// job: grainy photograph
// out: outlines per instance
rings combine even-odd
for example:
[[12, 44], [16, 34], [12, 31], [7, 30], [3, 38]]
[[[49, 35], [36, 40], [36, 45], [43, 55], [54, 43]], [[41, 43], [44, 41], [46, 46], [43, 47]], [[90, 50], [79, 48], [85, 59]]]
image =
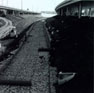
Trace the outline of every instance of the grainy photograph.
[[94, 0], [0, 0], [0, 93], [93, 93], [93, 46], [94, 26]]

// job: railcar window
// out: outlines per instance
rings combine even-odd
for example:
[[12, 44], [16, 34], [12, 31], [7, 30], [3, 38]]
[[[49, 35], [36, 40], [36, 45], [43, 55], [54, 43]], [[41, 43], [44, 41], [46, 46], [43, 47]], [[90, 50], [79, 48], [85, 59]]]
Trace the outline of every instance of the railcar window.
[[94, 8], [92, 8], [91, 11], [91, 16], [94, 17]]
[[82, 9], [81, 14], [81, 16], [87, 16], [94, 17], [94, 8], [85, 8], [87, 9]]
[[89, 9], [82, 9], [81, 14], [81, 16], [88, 16], [90, 11]]

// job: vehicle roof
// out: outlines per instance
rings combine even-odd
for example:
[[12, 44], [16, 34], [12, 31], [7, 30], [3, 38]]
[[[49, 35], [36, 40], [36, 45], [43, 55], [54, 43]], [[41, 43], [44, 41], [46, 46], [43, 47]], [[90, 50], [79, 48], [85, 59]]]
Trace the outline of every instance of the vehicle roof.
[[68, 5], [69, 5], [80, 2], [84, 1], [85, 2], [94, 2], [94, 0], [66, 0], [62, 2], [54, 9], [57, 10]]

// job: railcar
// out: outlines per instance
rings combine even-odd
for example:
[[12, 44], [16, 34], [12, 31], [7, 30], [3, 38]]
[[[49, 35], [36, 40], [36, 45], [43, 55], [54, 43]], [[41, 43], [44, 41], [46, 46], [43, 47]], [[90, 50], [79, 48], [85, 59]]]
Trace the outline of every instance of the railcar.
[[[66, 40], [71, 39], [72, 42], [77, 43], [76, 41], [81, 40], [81, 36], [87, 34], [87, 39], [88, 38], [92, 41], [92, 36], [94, 28], [93, 29], [94, 22], [93, 24], [94, 20], [94, 0], [67, 0], [63, 2], [56, 7], [56, 9], [55, 9], [58, 15], [47, 20], [47, 24], [46, 24], [51, 37], [51, 42], [52, 46], [50, 46], [58, 49], [59, 45], [59, 41], [60, 43], [60, 47], [62, 42], [63, 44], [64, 42], [63, 46], [69, 44], [69, 42], [68, 40], [66, 43]], [[67, 47], [69, 48], [72, 43], [70, 43], [71, 44]], [[89, 38], [88, 35], [90, 36]]]
[[[51, 56], [50, 59], [52, 67], [53, 66], [57, 67], [57, 71], [60, 72], [66, 73], [66, 77], [67, 75], [66, 71], [72, 73], [70, 72], [76, 73], [75, 77], [73, 78], [68, 82], [62, 85], [62, 89], [59, 90], [62, 91], [57, 93], [70, 93], [68, 92], [75, 93], [93, 93], [93, 41], [94, 23], [94, 0], [65, 0], [54, 9], [56, 10], [57, 14], [58, 15], [52, 18], [53, 19], [51, 22], [51, 20], [47, 23], [49, 34], [50, 32], [51, 40], [51, 45], [52, 51], [50, 52]], [[61, 79], [61, 82], [63, 82], [63, 79]], [[64, 74], [63, 76], [65, 76]]]

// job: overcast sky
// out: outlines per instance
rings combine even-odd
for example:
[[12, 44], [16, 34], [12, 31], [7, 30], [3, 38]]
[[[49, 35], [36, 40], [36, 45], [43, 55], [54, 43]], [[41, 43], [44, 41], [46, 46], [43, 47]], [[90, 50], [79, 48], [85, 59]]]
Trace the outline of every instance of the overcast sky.
[[63, 1], [65, 0], [63, 0], [0, 0], [0, 5], [8, 6], [7, 5], [10, 7], [18, 8], [21, 9], [21, 1], [22, 1], [23, 5], [22, 3], [23, 6], [22, 7], [25, 11], [27, 8], [31, 11], [38, 11], [36, 12], [45, 11], [54, 11], [55, 7], [60, 3]]

